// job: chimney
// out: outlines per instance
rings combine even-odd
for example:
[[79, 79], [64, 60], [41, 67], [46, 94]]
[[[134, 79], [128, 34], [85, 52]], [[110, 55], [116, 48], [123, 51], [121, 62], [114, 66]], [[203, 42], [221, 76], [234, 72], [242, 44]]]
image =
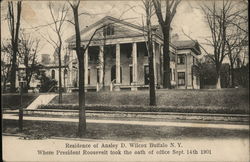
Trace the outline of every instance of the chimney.
[[179, 40], [179, 35], [176, 33], [172, 35], [171, 38], [171, 42], [175, 42]]

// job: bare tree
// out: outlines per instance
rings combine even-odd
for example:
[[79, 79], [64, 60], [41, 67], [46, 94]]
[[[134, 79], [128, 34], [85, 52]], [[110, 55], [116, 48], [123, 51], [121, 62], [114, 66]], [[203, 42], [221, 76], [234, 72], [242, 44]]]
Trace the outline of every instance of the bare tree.
[[153, 106], [157, 105], [156, 104], [155, 86], [154, 69], [154, 65], [153, 61], [155, 56], [154, 57], [153, 48], [153, 37], [152, 28], [151, 19], [154, 13], [153, 8], [153, 2], [150, 0], [143, 0], [144, 7], [145, 7], [146, 18], [146, 22], [147, 40], [147, 47], [148, 56], [149, 70], [149, 86], [150, 102], [149, 104]]
[[27, 91], [30, 87], [30, 82], [33, 75], [33, 74], [37, 72], [39, 67], [36, 58], [37, 60], [37, 54], [39, 46], [40, 41], [41, 40], [32, 38], [31, 34], [25, 34], [23, 31], [22, 34], [20, 38], [19, 53], [19, 57], [18, 57], [20, 61], [19, 62], [23, 63], [25, 67], [25, 71], [26, 73], [25, 77], [26, 83], [26, 89]]
[[232, 26], [230, 31], [230, 35], [227, 36], [226, 43], [226, 51], [229, 59], [230, 65], [230, 73], [229, 71], [230, 77], [230, 87], [235, 87], [234, 76], [234, 71], [235, 65], [237, 60], [241, 60], [240, 55], [245, 47], [245, 43], [247, 40], [247, 35], [244, 33], [245, 32], [236, 26]]
[[11, 65], [10, 67], [12, 60], [12, 47], [10, 42], [7, 41], [9, 40], [6, 40], [1, 43], [1, 74], [2, 92], [5, 92], [6, 90], [6, 85], [9, 80], [10, 75]]
[[79, 104], [79, 116], [78, 135], [79, 137], [83, 137], [83, 136], [86, 132], [86, 125], [85, 106], [85, 97], [84, 70], [84, 54], [86, 50], [86, 48], [82, 48], [81, 45], [81, 39], [79, 23], [79, 15], [78, 11], [80, 2], [80, 0], [74, 2], [69, 2], [70, 5], [72, 9], [74, 18], [75, 36], [75, 40], [76, 52], [78, 60], [79, 82], [79, 96], [78, 94], [79, 100], [78, 98]]
[[[212, 6], [205, 5], [201, 6], [201, 7], [206, 19], [206, 21], [209, 27], [212, 39], [210, 40], [207, 39], [208, 43], [213, 49], [213, 55], [210, 55], [213, 62], [215, 64], [217, 76], [217, 81], [216, 88], [219, 89], [221, 88], [220, 73], [222, 64], [224, 59], [228, 53], [227, 51], [227, 47], [229, 47], [228, 51], [233, 50], [226, 44], [230, 44], [229, 40], [231, 39], [230, 37], [235, 34], [229, 32], [231, 22], [233, 22], [240, 12], [239, 10], [234, 10], [235, 5], [232, 1], [224, 0], [222, 2], [214, 1], [212, 2]], [[233, 41], [234, 43], [233, 44], [237, 42], [238, 41]]]
[[[22, 2], [20, 1], [15, 2], [9, 1], [8, 4], [8, 10], [7, 17], [8, 21], [9, 29], [11, 35], [12, 57], [12, 61], [10, 78], [11, 88], [11, 92], [15, 92], [16, 90], [16, 79], [17, 63], [18, 45], [19, 38], [20, 22], [22, 6]], [[16, 4], [16, 7], [14, 7], [15, 5], [13, 4]], [[14, 11], [16, 8], [16, 12]]]
[[163, 47], [163, 87], [166, 88], [171, 88], [170, 75], [170, 53], [169, 49], [170, 39], [170, 33], [171, 23], [176, 13], [177, 8], [181, 1], [182, 0], [165, 0], [165, 19], [163, 16], [163, 8], [162, 3], [164, 1], [158, 0], [153, 0], [154, 7], [156, 11], [155, 11], [160, 25], [162, 30], [164, 42]]
[[[66, 3], [64, 3], [62, 7], [59, 10], [58, 15], [53, 11], [54, 5], [52, 2], [49, 2], [48, 6], [49, 8], [51, 17], [52, 17], [53, 22], [54, 23], [49, 25], [54, 32], [55, 32], [57, 36], [57, 40], [55, 40], [48, 35], [48, 39], [45, 39], [54, 47], [56, 54], [57, 52], [58, 57], [59, 75], [59, 91], [58, 89], [59, 94], [59, 98], [58, 102], [61, 103], [62, 103], [62, 68], [61, 56], [63, 43], [62, 39], [63, 33], [63, 24], [65, 23], [66, 19], [69, 9], [66, 5]], [[53, 26], [53, 27], [51, 26], [52, 24]]]
[[[78, 67], [79, 87], [78, 97], [79, 107], [79, 118], [78, 131], [78, 135], [79, 137], [83, 137], [86, 132], [86, 123], [85, 104], [85, 72], [84, 70], [85, 58], [84, 56], [87, 50], [95, 35], [102, 29], [114, 23], [112, 23], [104, 24], [99, 27], [95, 29], [87, 43], [83, 46], [81, 44], [81, 38], [79, 22], [79, 16], [83, 14], [88, 15], [88, 13], [80, 13], [79, 15], [79, 10], [80, 0], [79, 0], [71, 2], [69, 0], [68, 2], [71, 7], [73, 13], [73, 17], [74, 21], [68, 20], [67, 21], [74, 25], [75, 29], [75, 48], [78, 61]], [[103, 68], [105, 74], [105, 59], [104, 62], [99, 62], [99, 64], [103, 64]], [[106, 42], [105, 33], [104, 35], [104, 46], [106, 45], [105, 40]], [[103, 85], [104, 83], [104, 74], [103, 76]], [[105, 53], [105, 50], [103, 50], [103, 53]], [[124, 13], [127, 11], [123, 12]]]

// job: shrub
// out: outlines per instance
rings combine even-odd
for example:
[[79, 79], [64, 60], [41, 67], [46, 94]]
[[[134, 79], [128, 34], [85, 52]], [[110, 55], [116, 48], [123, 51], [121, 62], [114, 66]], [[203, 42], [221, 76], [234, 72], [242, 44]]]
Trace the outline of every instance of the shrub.
[[[238, 109], [223, 107], [200, 106], [185, 106], [181, 107], [169, 106], [151, 106], [131, 105], [86, 105], [86, 110], [107, 111], [114, 111], [133, 112], [170, 112], [189, 113], [213, 113], [232, 114], [246, 114], [250, 112], [246, 109]], [[78, 105], [64, 104], [62, 105], [58, 104], [54, 104], [52, 105], [41, 105], [37, 108], [40, 109], [45, 109], [74, 110], [79, 110]]]
[[41, 74], [40, 82], [41, 82], [40, 92], [48, 92], [49, 90], [51, 91], [55, 91], [55, 86], [57, 85], [57, 81], [53, 79], [50, 79], [52, 78], [46, 76], [45, 74]]

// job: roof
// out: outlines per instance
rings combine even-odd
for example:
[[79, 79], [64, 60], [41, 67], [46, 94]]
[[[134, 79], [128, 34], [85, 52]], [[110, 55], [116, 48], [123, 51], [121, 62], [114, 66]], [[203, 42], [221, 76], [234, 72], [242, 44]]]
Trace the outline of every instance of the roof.
[[[133, 28], [143, 32], [144, 31], [146, 31], [146, 29], [141, 26], [119, 19], [109, 16], [106, 16], [104, 17], [98, 21], [88, 26], [84, 29], [80, 31], [81, 36], [82, 34], [87, 32], [91, 30], [97, 26], [101, 24], [105, 24], [105, 22], [112, 21], [112, 22], [122, 24]], [[75, 39], [75, 35], [73, 35], [67, 39], [66, 42], [70, 42], [73, 41], [74, 43]], [[161, 31], [156, 31], [156, 36], [157, 34], [160, 38], [162, 36]], [[152, 26], [156, 29], [160, 29], [161, 28], [157, 25]], [[142, 33], [141, 35], [143, 35]]]
[[[137, 29], [142, 30], [143, 30], [143, 28], [137, 25], [127, 22], [123, 20], [118, 19], [110, 16], [106, 16], [104, 17], [98, 21], [88, 26], [84, 29], [80, 31], [80, 34], [82, 34], [92, 29], [96, 26], [105, 22], [108, 20], [114, 21], [114, 22], [123, 24]], [[68, 42], [72, 41], [75, 37], [75, 35], [72, 36], [65, 41]]]
[[190, 49], [194, 51], [192, 52], [194, 52], [198, 55], [202, 54], [201, 53], [200, 46], [197, 40], [184, 40], [180, 41], [176, 41], [172, 43], [176, 46], [177, 50], [186, 49]]

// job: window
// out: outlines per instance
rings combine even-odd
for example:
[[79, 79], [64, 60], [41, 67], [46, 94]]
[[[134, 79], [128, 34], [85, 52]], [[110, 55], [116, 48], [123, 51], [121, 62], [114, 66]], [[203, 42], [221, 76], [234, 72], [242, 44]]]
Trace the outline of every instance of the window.
[[185, 72], [178, 72], [178, 85], [182, 86], [185, 85]]
[[150, 66], [146, 65], [144, 67], [144, 83], [145, 85], [149, 85], [149, 67]]
[[104, 28], [103, 29], [103, 35], [105, 36], [110, 35], [114, 35], [114, 26], [113, 25], [109, 25]]
[[88, 70], [88, 84], [90, 84], [90, 74], [91, 76], [90, 72], [91, 72], [89, 68]]
[[55, 79], [55, 70], [52, 70], [51, 73], [51, 78], [54, 79]]
[[182, 55], [178, 55], [177, 60], [177, 64], [185, 64], [185, 55], [183, 53]]

